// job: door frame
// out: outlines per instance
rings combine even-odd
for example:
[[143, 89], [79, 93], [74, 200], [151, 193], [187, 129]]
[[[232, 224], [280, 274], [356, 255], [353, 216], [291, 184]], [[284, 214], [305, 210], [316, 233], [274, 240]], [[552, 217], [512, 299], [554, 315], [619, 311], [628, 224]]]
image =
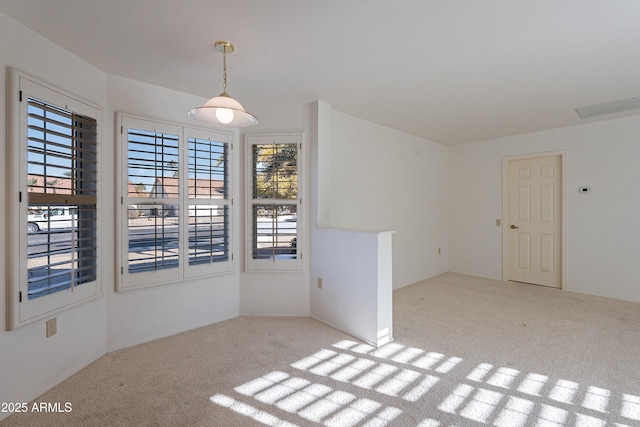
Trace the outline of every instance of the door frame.
[[567, 216], [567, 150], [559, 150], [554, 151], [508, 156], [502, 156], [502, 182], [503, 186], [502, 193], [502, 247], [503, 281], [509, 281], [509, 217], [509, 184], [508, 180], [509, 162], [512, 161], [545, 157], [560, 156], [561, 160], [561, 200], [561, 268], [560, 289], [565, 289], [567, 281], [567, 226], [566, 228]]

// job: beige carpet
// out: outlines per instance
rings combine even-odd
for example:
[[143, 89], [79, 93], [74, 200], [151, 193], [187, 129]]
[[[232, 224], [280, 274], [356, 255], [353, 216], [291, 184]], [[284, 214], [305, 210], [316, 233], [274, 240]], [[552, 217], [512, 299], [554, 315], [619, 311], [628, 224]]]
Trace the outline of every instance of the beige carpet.
[[375, 350], [344, 334], [307, 318], [239, 318], [109, 354], [39, 398], [36, 402], [71, 404], [72, 412], [16, 414], [0, 423], [4, 426], [295, 426], [502, 426], [640, 426], [640, 305], [522, 284], [500, 282], [449, 273], [394, 292], [394, 343]]

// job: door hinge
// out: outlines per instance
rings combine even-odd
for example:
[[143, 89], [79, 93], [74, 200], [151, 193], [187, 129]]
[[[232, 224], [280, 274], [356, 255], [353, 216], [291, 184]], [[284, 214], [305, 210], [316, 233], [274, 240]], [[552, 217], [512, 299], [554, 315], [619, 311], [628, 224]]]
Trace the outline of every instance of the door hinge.
[[124, 268], [125, 267], [121, 266], [121, 275], [125, 274], [124, 273]]
[[123, 205], [123, 196], [121, 196], [121, 205]]
[[123, 134], [123, 126], [120, 127], [121, 134]]
[[22, 92], [20, 89], [19, 94], [19, 102], [22, 102], [23, 97], [22, 96]]
[[19, 301], [21, 304], [22, 300], [22, 291], [19, 291]]
[[23, 192], [19, 191], [19, 203], [22, 203], [22, 193]]
[[232, 262], [234, 259], [234, 255], [232, 252], [231, 257]]

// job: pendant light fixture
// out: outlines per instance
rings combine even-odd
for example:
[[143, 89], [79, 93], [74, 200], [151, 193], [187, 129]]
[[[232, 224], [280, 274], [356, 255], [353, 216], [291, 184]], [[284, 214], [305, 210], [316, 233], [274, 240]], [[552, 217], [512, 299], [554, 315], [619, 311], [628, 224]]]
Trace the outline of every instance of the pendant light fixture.
[[258, 121], [257, 117], [245, 111], [245, 110], [239, 102], [229, 96], [226, 91], [227, 87], [226, 56], [234, 51], [234, 45], [227, 41], [216, 41], [215, 46], [223, 55], [223, 91], [219, 96], [212, 98], [202, 106], [193, 109], [189, 112], [189, 116], [201, 121], [220, 127], [233, 128], [247, 127], [256, 125]]

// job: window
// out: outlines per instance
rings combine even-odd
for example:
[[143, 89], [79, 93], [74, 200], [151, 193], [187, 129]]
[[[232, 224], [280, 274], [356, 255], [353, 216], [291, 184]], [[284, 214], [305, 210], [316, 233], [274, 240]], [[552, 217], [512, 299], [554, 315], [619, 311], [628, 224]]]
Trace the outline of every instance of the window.
[[248, 159], [247, 169], [249, 174], [247, 181], [251, 185], [247, 192], [250, 212], [247, 226], [250, 239], [247, 256], [247, 270], [291, 270], [298, 271], [302, 269], [301, 240], [302, 208], [301, 183], [299, 170], [303, 133], [288, 133], [286, 134], [252, 134], [246, 136]]
[[120, 234], [120, 273], [119, 290], [178, 281], [191, 277], [202, 276], [232, 271], [230, 221], [230, 166], [232, 133], [187, 128], [171, 124], [120, 115], [121, 140], [119, 145], [121, 164], [127, 166], [120, 171], [121, 211], [119, 223]]
[[100, 109], [15, 70], [10, 70], [10, 94], [14, 94], [16, 102], [10, 101], [11, 115], [9, 122], [11, 135], [8, 141], [16, 141], [9, 145], [9, 180], [15, 182], [17, 204], [8, 207], [9, 221], [7, 242], [13, 243], [9, 252], [10, 283], [9, 288], [9, 328], [12, 329], [100, 295], [98, 240], [98, 150]]

